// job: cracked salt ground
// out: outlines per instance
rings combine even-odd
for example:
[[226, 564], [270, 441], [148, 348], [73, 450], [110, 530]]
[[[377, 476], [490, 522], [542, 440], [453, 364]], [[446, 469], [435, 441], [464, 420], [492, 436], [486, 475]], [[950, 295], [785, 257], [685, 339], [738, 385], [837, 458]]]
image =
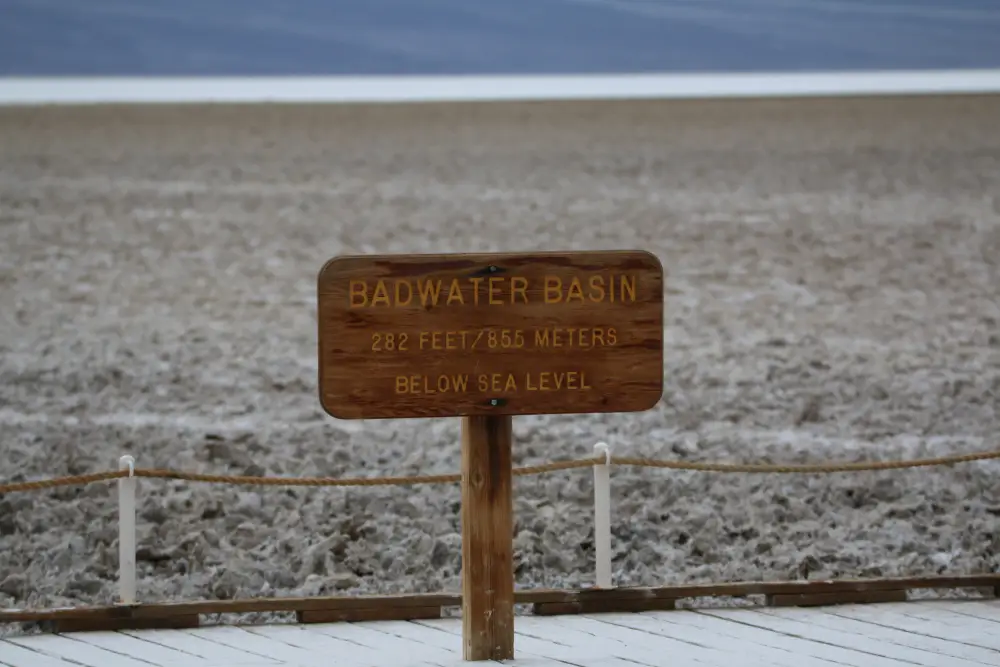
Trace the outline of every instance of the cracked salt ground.
[[[616, 454], [719, 461], [811, 461], [844, 458], [910, 458], [993, 448], [1000, 423], [1000, 308], [996, 296], [1000, 242], [1000, 105], [995, 96], [914, 99], [570, 104], [0, 110], [0, 457], [3, 480], [28, 479], [114, 468], [121, 454], [134, 454], [138, 466], [239, 474], [351, 476], [455, 472], [459, 467], [459, 420], [339, 422], [323, 415], [316, 396], [314, 290], [318, 267], [335, 253], [641, 248], [656, 252], [666, 270], [665, 392], [656, 408], [646, 413], [515, 418], [515, 465], [591, 455], [594, 442], [607, 441]], [[612, 469], [613, 574], [618, 584], [987, 572], [1000, 568], [1000, 465], [988, 462], [933, 469], [807, 476], [682, 473], [622, 467]], [[141, 479], [138, 483], [139, 600], [457, 590], [461, 563], [458, 485], [344, 489], [246, 488]], [[0, 498], [0, 606], [53, 606], [113, 601], [117, 571], [116, 498], [111, 484]], [[593, 582], [591, 474], [586, 469], [515, 480], [515, 556], [518, 586], [583, 586]]]

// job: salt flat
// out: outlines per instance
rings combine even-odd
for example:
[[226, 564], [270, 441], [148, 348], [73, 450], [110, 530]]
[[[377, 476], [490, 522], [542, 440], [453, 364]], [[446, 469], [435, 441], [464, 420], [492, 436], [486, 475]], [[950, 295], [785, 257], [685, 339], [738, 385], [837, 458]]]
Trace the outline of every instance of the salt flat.
[[[339, 422], [321, 413], [316, 390], [315, 278], [322, 263], [335, 254], [644, 248], [656, 252], [667, 272], [665, 392], [659, 405], [647, 413], [516, 418], [516, 465], [590, 455], [595, 441], [606, 440], [617, 454], [717, 461], [801, 461], [899, 458], [996, 448], [1000, 421], [1000, 97], [355, 106], [297, 106], [3, 109], [0, 119], [0, 479], [11, 480], [109, 469], [130, 452], [139, 466], [271, 475], [364, 475], [458, 471], [458, 420]], [[937, 469], [821, 476], [720, 475], [617, 468], [612, 471], [614, 575], [619, 585], [725, 580], [989, 572], [1000, 567], [1000, 466], [984, 463]], [[139, 480], [139, 600], [266, 595], [457, 590], [460, 568], [458, 486], [341, 489], [261, 489]], [[0, 498], [0, 607], [98, 603], [113, 600], [117, 558], [113, 484]], [[593, 582], [591, 477], [586, 470], [516, 480], [516, 577], [519, 586], [580, 586]]]

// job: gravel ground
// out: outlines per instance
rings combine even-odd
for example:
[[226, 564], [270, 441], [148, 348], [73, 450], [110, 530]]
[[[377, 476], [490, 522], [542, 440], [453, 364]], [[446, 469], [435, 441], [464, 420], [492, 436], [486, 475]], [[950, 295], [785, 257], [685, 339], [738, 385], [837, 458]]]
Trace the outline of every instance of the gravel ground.
[[[316, 391], [315, 276], [324, 261], [338, 253], [646, 248], [660, 256], [668, 276], [665, 389], [660, 405], [647, 413], [516, 418], [516, 465], [589, 455], [595, 442], [605, 439], [617, 453], [692, 460], [790, 462], [902, 458], [997, 448], [1000, 406], [1000, 97], [928, 99], [410, 106], [0, 110], [0, 480], [9, 481], [106, 470], [127, 452], [141, 465], [230, 474], [343, 476], [453, 472], [459, 469], [459, 419], [340, 422], [321, 412]], [[613, 470], [614, 576], [620, 585], [789, 578], [997, 572], [1000, 568], [1000, 464], [974, 463], [945, 468], [819, 476], [724, 475], [621, 468]], [[337, 489], [267, 489], [139, 480], [140, 600], [457, 590], [461, 586], [458, 485]], [[0, 499], [0, 607], [111, 602], [115, 594], [117, 547], [114, 484], [8, 495]], [[582, 586], [593, 582], [591, 474], [571, 471], [515, 481], [517, 585]]]

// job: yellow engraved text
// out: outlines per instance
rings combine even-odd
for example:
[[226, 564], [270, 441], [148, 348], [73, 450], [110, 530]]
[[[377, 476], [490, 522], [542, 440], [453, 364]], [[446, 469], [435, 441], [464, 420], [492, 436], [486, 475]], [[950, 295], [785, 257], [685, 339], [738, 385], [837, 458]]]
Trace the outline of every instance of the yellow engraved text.
[[398, 375], [395, 379], [395, 394], [428, 394], [451, 393], [463, 393], [468, 391], [469, 377], [466, 373], [456, 375], [440, 375], [436, 376], [416, 375]]
[[458, 331], [421, 331], [419, 334], [419, 350], [462, 350], [471, 349], [471, 347], [475, 332], [464, 330]]
[[541, 349], [564, 348], [582, 350], [616, 346], [620, 343], [619, 333], [615, 327], [545, 327], [531, 330], [490, 328], [455, 330], [425, 330], [417, 332], [375, 332], [371, 334], [371, 352], [407, 352], [411, 350], [426, 352], [459, 352], [466, 351], [522, 349], [531, 346]]
[[558, 348], [562, 347], [584, 349], [614, 346], [618, 344], [618, 333], [615, 327], [599, 328], [548, 327], [536, 329], [534, 333], [534, 346], [538, 348]]
[[459, 351], [463, 350], [523, 348], [526, 344], [526, 337], [523, 330], [505, 329], [481, 329], [477, 330], [445, 330], [421, 331], [417, 336], [419, 343], [419, 349], [423, 351]]
[[478, 377], [478, 388], [480, 392], [489, 393], [500, 393], [518, 390], [518, 386], [514, 375], [510, 373], [493, 373], [491, 374], [480, 374]]
[[398, 351], [407, 351], [409, 348], [409, 335], [406, 333], [383, 333], [377, 332], [372, 334], [372, 340], [371, 351], [385, 351], [389, 352]]
[[637, 275], [597, 273], [571, 277], [546, 276], [533, 282], [524, 276], [505, 276], [446, 278], [352, 279], [348, 281], [348, 303], [350, 308], [468, 306], [506, 306], [536, 302], [548, 304], [568, 304], [635, 303], [637, 299]]
[[542, 371], [540, 372], [529, 372], [525, 374], [524, 385], [528, 391], [555, 391], [572, 390], [583, 391], [593, 389], [587, 380], [586, 373], [582, 371], [567, 371], [563, 372], [551, 371]]
[[613, 303], [617, 302], [636, 303], [636, 276], [617, 276], [612, 274], [608, 276], [594, 275], [584, 280], [578, 277], [565, 280], [557, 276], [545, 276], [543, 295], [545, 304], [600, 303], [604, 302]]

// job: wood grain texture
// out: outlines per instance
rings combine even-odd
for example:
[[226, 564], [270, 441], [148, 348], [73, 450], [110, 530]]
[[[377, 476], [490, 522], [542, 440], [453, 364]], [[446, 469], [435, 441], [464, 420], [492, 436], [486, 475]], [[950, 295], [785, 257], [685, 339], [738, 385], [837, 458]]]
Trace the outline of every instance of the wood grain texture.
[[532, 606], [532, 614], [540, 616], [624, 612], [665, 611], [676, 609], [676, 599], [651, 597], [644, 599], [610, 598], [585, 600], [576, 602], [539, 603]]
[[475, 416], [462, 418], [462, 583], [463, 653], [466, 660], [505, 660], [514, 658], [514, 611], [512, 461], [512, 418], [508, 416]]
[[369, 256], [338, 257], [327, 262], [318, 276], [319, 390], [322, 407], [332, 416], [344, 419], [612, 412], [642, 411], [653, 407], [661, 397], [663, 381], [663, 268], [657, 257], [644, 251], [570, 252], [566, 253]]
[[766, 598], [768, 606], [781, 607], [797, 606], [801, 607], [839, 605], [846, 604], [865, 604], [899, 602], [906, 602], [908, 598], [907, 590], [895, 590], [849, 591], [803, 594], [788, 594], [770, 595]]
[[184, 629], [200, 627], [200, 616], [196, 614], [185, 614], [160, 618], [68, 618], [51, 621], [51, 632], [60, 633], [102, 631], [115, 631], [125, 629]]
[[[192, 614], [213, 614], [287, 612], [313, 610], [396, 609], [404, 620], [409, 607], [454, 607], [462, 604], [462, 595], [457, 593], [418, 594], [363, 596], [333, 596], [265, 598], [146, 603], [130, 606], [117, 605], [66, 607], [43, 609], [0, 609], [0, 623], [38, 622], [68, 619], [115, 619], [132, 622], [131, 628], [148, 619], [167, 618]], [[940, 589], [1000, 589], [1000, 572], [986, 574], [808, 581], [735, 582], [731, 583], [573, 590], [553, 589], [530, 589], [514, 591], [515, 604], [570, 603], [583, 601], [616, 599], [624, 600], [732, 597], [755, 595], [809, 595], [853, 591], [917, 590]]]
[[330, 609], [299, 611], [296, 615], [297, 622], [302, 624], [344, 622], [353, 622], [428, 619], [441, 617], [441, 606], [411, 606], [409, 607], [392, 608]]

